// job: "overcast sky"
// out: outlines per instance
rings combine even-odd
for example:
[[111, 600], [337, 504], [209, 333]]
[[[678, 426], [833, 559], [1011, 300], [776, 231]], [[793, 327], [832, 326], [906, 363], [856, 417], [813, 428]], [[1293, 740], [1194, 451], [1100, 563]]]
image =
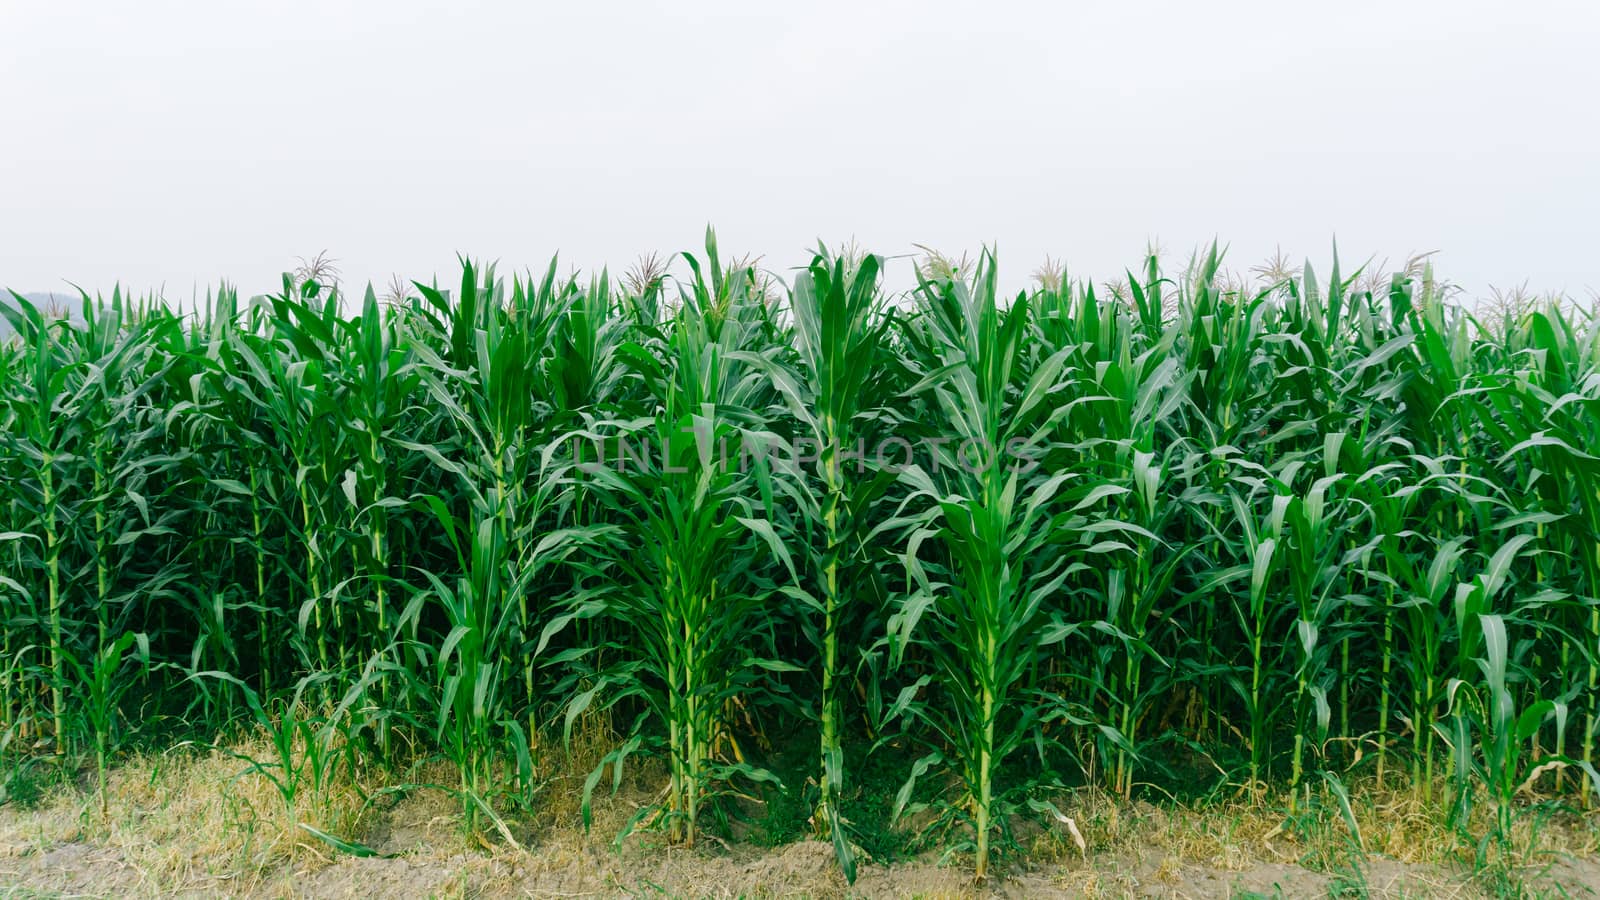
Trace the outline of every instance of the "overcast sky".
[[456, 275], [456, 252], [540, 270], [558, 250], [566, 267], [624, 269], [640, 252], [695, 249], [708, 222], [728, 250], [758, 252], [776, 270], [803, 263], [819, 237], [896, 255], [923, 243], [953, 252], [996, 243], [1006, 283], [1019, 286], [1047, 253], [1065, 259], [1073, 275], [1107, 279], [1136, 262], [1152, 237], [1175, 256], [1218, 236], [1241, 271], [1281, 248], [1325, 267], [1336, 235], [1346, 264], [1437, 248], [1440, 273], [1477, 292], [1520, 284], [1583, 295], [1600, 282], [1600, 3], [998, 3], [810, 3], [214, 2], [0, 0], [0, 283], [22, 290], [161, 286], [176, 300], [226, 276], [248, 294], [276, 287], [277, 273], [321, 249], [339, 259], [347, 283]]

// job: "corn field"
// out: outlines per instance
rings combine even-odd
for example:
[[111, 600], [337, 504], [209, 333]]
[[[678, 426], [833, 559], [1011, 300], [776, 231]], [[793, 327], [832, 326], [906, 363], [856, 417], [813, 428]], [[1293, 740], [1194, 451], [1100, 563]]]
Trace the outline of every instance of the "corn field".
[[844, 812], [873, 753], [904, 761], [884, 823], [912, 816], [984, 877], [1021, 816], [1046, 814], [1063, 791], [1092, 786], [1125, 798], [1182, 795], [1202, 780], [1243, 792], [1278, 790], [1292, 807], [1350, 778], [1412, 785], [1454, 821], [1485, 805], [1502, 837], [1531, 793], [1577, 805], [1594, 802], [1600, 647], [1600, 327], [1581, 311], [1537, 305], [1478, 319], [1422, 270], [1380, 278], [1282, 270], [1257, 287], [1224, 278], [1216, 249], [1170, 274], [1151, 256], [1112, 288], [1052, 276], [1012, 298], [999, 295], [995, 259], [921, 267], [914, 291], [890, 294], [881, 257], [820, 249], [806, 266], [776, 275], [721, 259], [709, 234], [704, 250], [624, 277], [499, 276], [464, 259], [459, 286], [404, 285], [381, 302], [287, 275], [278, 294], [243, 300], [224, 286], [194, 315], [116, 294], [67, 319], [16, 301], [1, 308], [16, 333], [0, 347], [0, 769], [43, 757], [81, 768], [104, 796], [106, 772], [128, 748], [265, 728], [281, 752], [250, 765], [286, 793], [314, 789], [319, 771], [427, 758], [449, 762], [467, 830], [503, 829], [507, 814], [539, 816], [548, 761], [580, 721], [604, 720], [615, 740], [584, 788], [584, 807], [640, 758], [662, 761], [667, 789], [632, 823], [688, 845], [723, 829], [739, 798], [775, 788], [773, 747], [806, 742], [809, 824], [853, 874], [861, 815]]

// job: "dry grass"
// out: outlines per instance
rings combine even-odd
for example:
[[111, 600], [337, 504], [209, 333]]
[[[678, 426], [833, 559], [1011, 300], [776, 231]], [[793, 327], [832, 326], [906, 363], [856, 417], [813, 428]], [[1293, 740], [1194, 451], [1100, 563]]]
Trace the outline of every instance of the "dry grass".
[[147, 883], [158, 885], [195, 884], [215, 880], [251, 886], [280, 865], [331, 858], [333, 850], [299, 826], [299, 822], [332, 834], [351, 834], [360, 827], [363, 790], [375, 790], [377, 784], [357, 784], [346, 777], [335, 780], [322, 792], [302, 792], [291, 811], [266, 777], [248, 771], [250, 764], [238, 757], [268, 758], [271, 746], [258, 737], [233, 745], [228, 752], [185, 745], [164, 753], [137, 755], [110, 773], [108, 809], [103, 817], [94, 798], [71, 785], [59, 785], [34, 810], [0, 809], [0, 851], [10, 856], [29, 849], [39, 853], [61, 843], [87, 842], [114, 852]]
[[[1030, 859], [1063, 863], [1112, 855], [1154, 856], [1227, 870], [1240, 870], [1261, 862], [1293, 862], [1318, 868], [1346, 859], [1357, 840], [1331, 794], [1318, 798], [1314, 808], [1294, 817], [1286, 813], [1289, 798], [1284, 795], [1229, 799], [1192, 806], [1124, 803], [1100, 790], [1082, 790], [1057, 803], [1087, 842], [1087, 853], [1080, 852], [1066, 827], [1038, 831], [1027, 846]], [[1380, 790], [1369, 781], [1351, 784], [1351, 806], [1362, 851], [1403, 863], [1440, 866], [1472, 863], [1459, 831], [1446, 825], [1440, 810], [1449, 787], [1441, 779], [1429, 801], [1419, 789], [1387, 787]], [[1558, 853], [1593, 858], [1600, 850], [1600, 813], [1555, 812], [1544, 821], [1532, 814], [1520, 816], [1512, 837], [1511, 862], [1526, 865]], [[1480, 801], [1463, 831], [1484, 834], [1491, 825], [1492, 808]]]
[[[108, 811], [102, 817], [96, 797], [66, 778], [28, 808], [0, 804], [0, 885], [16, 874], [4, 863], [19, 860], [47, 861], [63, 847], [91, 848], [81, 860], [73, 852], [71, 866], [96, 875], [88, 883], [64, 885], [69, 890], [164, 894], [183, 892], [280, 896], [298, 879], [336, 863], [343, 854], [304, 828], [302, 824], [347, 840], [374, 842], [384, 854], [416, 854], [457, 861], [453, 876], [480, 884], [509, 877], [504, 858], [517, 852], [508, 842], [466, 838], [460, 827], [461, 803], [446, 791], [424, 787], [403, 793], [385, 793], [382, 788], [399, 780], [415, 784], [449, 784], [456, 774], [446, 762], [426, 761], [406, 772], [340, 772], [319, 791], [303, 790], [290, 810], [269, 779], [253, 770], [248, 759], [268, 760], [273, 749], [265, 739], [251, 736], [220, 750], [185, 744], [163, 753], [143, 753], [125, 760], [110, 775]], [[580, 832], [579, 800], [583, 780], [612, 740], [608, 725], [593, 717], [577, 724], [570, 750], [557, 743], [541, 748], [547, 767], [539, 820], [511, 823], [527, 844], [529, 835]], [[549, 869], [576, 861], [541, 849], [540, 866]], [[604, 807], [599, 828], [620, 827], [620, 812]], [[103, 868], [117, 873], [107, 881]]]
[[[55, 788], [34, 807], [0, 806], [0, 882], [66, 893], [117, 895], [373, 896], [394, 892], [436, 896], [616, 895], [648, 884], [689, 885], [695, 894], [723, 881], [762, 895], [836, 895], [845, 891], [824, 845], [799, 844], [767, 851], [741, 845], [690, 852], [666, 848], [652, 837], [636, 840], [619, 856], [608, 842], [665, 777], [659, 764], [632, 765], [619, 796], [609, 796], [609, 772], [596, 796], [594, 831], [582, 831], [579, 806], [582, 782], [614, 740], [607, 723], [593, 716], [576, 725], [570, 748], [557, 741], [540, 746], [543, 784], [536, 817], [509, 820], [519, 843], [463, 837], [458, 800], [441, 789], [379, 794], [399, 773], [345, 773], [319, 797], [306, 796], [291, 815], [270, 783], [230, 753], [189, 746], [130, 758], [111, 775], [109, 813], [102, 819], [91, 795], [68, 783]], [[1191, 896], [1252, 889], [1251, 885], [1299, 885], [1287, 893], [1325, 892], [1354, 884], [1370, 896], [1475, 896], [1503, 894], [1503, 882], [1472, 875], [1468, 850], [1438, 814], [1442, 782], [1429, 802], [1416, 790], [1351, 783], [1352, 810], [1367, 857], [1359, 870], [1352, 865], [1353, 835], [1332, 796], [1316, 798], [1290, 819], [1285, 795], [1242, 796], [1193, 805], [1128, 803], [1101, 791], [1081, 790], [1055, 798], [1067, 823], [1016, 822], [1025, 855], [1007, 868], [1014, 888], [1026, 894]], [[1600, 816], [1566, 813], [1537, 824], [1533, 815], [1520, 818], [1509, 872], [1533, 878], [1550, 862], [1570, 855], [1600, 874]], [[961, 895], [971, 892], [966, 876], [929, 859], [867, 869], [858, 887], [864, 895]], [[370, 844], [386, 858], [353, 860], [296, 826], [300, 822]], [[403, 775], [413, 783], [447, 783], [452, 771], [442, 763], [424, 763]], [[262, 757], [269, 748], [257, 738], [232, 746], [234, 753]]]

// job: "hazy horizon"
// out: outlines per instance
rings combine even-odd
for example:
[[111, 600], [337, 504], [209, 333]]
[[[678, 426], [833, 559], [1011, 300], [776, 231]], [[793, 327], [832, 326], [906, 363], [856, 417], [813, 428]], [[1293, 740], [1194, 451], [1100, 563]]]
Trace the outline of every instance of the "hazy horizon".
[[1004, 286], [1017, 289], [1049, 254], [1095, 282], [1117, 278], [1155, 238], [1175, 260], [1215, 238], [1230, 245], [1229, 266], [1242, 273], [1277, 250], [1326, 274], [1335, 235], [1346, 272], [1373, 256], [1398, 266], [1409, 253], [1434, 250], [1439, 273], [1475, 296], [1520, 285], [1582, 297], [1600, 285], [1591, 221], [1600, 204], [1600, 121], [1581, 113], [1600, 93], [1600, 74], [1584, 60], [1600, 31], [1600, 8], [1575, 3], [1350, 5], [1315, 13], [1261, 2], [1076, 9], [1033, 3], [1004, 4], [976, 14], [954, 3], [820, 4], [782, 13], [727, 2], [549, 10], [508, 3], [278, 3], [195, 7], [185, 3], [39, 5], [0, 0], [1, 171], [8, 173], [0, 220], [0, 284], [23, 292], [160, 288], [179, 301], [227, 279], [247, 295], [276, 289], [279, 273], [323, 249], [339, 260], [346, 286], [457, 277], [456, 253], [538, 272], [560, 251], [565, 269], [624, 271], [640, 253], [697, 250], [710, 222], [728, 256], [754, 252], [779, 273], [802, 264], [818, 239], [898, 256], [922, 244], [957, 254], [997, 245]]

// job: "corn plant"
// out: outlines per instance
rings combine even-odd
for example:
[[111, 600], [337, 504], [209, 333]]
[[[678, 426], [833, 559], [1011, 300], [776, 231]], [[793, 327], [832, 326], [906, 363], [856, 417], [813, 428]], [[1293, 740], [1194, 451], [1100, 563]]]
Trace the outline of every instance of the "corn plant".
[[250, 686], [224, 671], [191, 672], [188, 678], [204, 691], [213, 684], [228, 683], [243, 697], [253, 726], [267, 738], [271, 755], [256, 756], [228, 748], [224, 752], [248, 764], [238, 777], [251, 774], [267, 779], [278, 796], [291, 833], [304, 827], [302, 805], [308, 802], [314, 811], [325, 814], [339, 774], [353, 775], [359, 764], [354, 755], [356, 745], [348, 739], [348, 715], [350, 707], [364, 685], [360, 682], [335, 706], [324, 706], [316, 696], [325, 694], [334, 675], [324, 672], [299, 678], [290, 694], [278, 701], [261, 699]]
[[816, 448], [817, 489], [807, 495], [802, 521], [818, 525], [817, 535], [797, 535], [805, 548], [817, 547], [807, 560], [809, 578], [792, 592], [819, 616], [816, 633], [820, 670], [819, 720], [821, 737], [819, 776], [820, 798], [813, 818], [819, 831], [832, 839], [840, 862], [850, 879], [854, 879], [854, 856], [841, 819], [840, 798], [845, 785], [846, 763], [843, 757], [840, 691], [846, 663], [841, 653], [846, 616], [854, 612], [852, 598], [857, 591], [846, 585], [860, 560], [865, 529], [861, 520], [886, 482], [866, 469], [868, 419], [874, 412], [872, 389], [880, 382], [889, 318], [878, 309], [880, 258], [870, 255], [852, 263], [823, 254], [796, 278], [790, 302], [800, 366], [795, 374], [763, 355], [748, 356], [770, 378], [803, 435]]
[[[793, 561], [756, 504], [772, 505], [771, 449], [774, 437], [757, 430], [750, 411], [771, 401], [758, 371], [735, 356], [759, 333], [766, 312], [747, 269], [723, 268], [708, 237], [707, 275], [700, 274], [699, 261], [686, 256], [697, 276], [681, 296], [678, 311], [650, 348], [636, 344], [622, 350], [658, 405], [650, 415], [607, 431], [612, 455], [591, 471], [613, 516], [619, 523], [622, 552], [609, 559], [624, 577], [584, 614], [605, 616], [617, 626], [616, 643], [608, 649], [621, 661], [596, 673], [568, 710], [568, 723], [600, 695], [605, 708], [631, 698], [644, 706], [636, 726], [654, 722], [665, 730], [670, 779], [664, 804], [641, 811], [676, 839], [693, 846], [702, 817], [737, 778], [770, 782], [771, 774], [742, 760], [728, 717], [731, 707], [759, 689], [762, 675], [795, 669], [764, 650], [758, 613], [779, 594], [763, 570], [776, 557], [794, 579]], [[585, 804], [607, 763], [620, 775], [625, 755], [645, 745], [637, 733], [594, 771], [585, 789]]]
[[1155, 648], [1153, 629], [1165, 600], [1165, 621], [1174, 622], [1181, 602], [1170, 589], [1195, 545], [1171, 546], [1160, 536], [1178, 529], [1192, 506], [1173, 486], [1191, 477], [1199, 460], [1189, 444], [1166, 440], [1187, 394], [1169, 337], [1141, 329], [1133, 310], [1100, 301], [1091, 286], [1076, 294], [1067, 288], [1041, 291], [1034, 329], [1042, 348], [1066, 348], [1070, 351], [1064, 373], [1070, 385], [1055, 434], [1079, 457], [1076, 464], [1103, 481], [1095, 489], [1106, 502], [1105, 517], [1091, 526], [1101, 536], [1094, 549], [1114, 562], [1106, 568], [1104, 582], [1092, 595], [1099, 602], [1071, 612], [1106, 638], [1094, 647], [1096, 663], [1092, 678], [1101, 689], [1114, 731], [1102, 736], [1100, 753], [1111, 760], [1109, 773], [1113, 790], [1131, 796], [1141, 720], [1174, 683], [1173, 667]]
[[[448, 630], [437, 648], [413, 643], [432, 667], [432, 681], [424, 695], [435, 711], [433, 736], [461, 773], [460, 791], [468, 830], [475, 828], [479, 811], [489, 811], [498, 760], [510, 759], [525, 795], [532, 793], [536, 697], [534, 674], [540, 610], [537, 597], [547, 570], [574, 555], [591, 536], [582, 528], [563, 527], [553, 518], [571, 490], [570, 465], [554, 457], [561, 443], [553, 440], [536, 449], [535, 397], [539, 387], [540, 346], [532, 342], [548, 332], [549, 314], [537, 324], [511, 319], [501, 305], [492, 271], [480, 285], [474, 267], [465, 263], [462, 290], [452, 307], [437, 290], [422, 291], [434, 304], [451, 315], [447, 358], [424, 346], [417, 349], [427, 367], [421, 383], [443, 411], [453, 433], [450, 445], [399, 441], [396, 446], [428, 458], [455, 481], [455, 504], [433, 493], [418, 498], [441, 527], [456, 566], [454, 573], [423, 571], [429, 586], [417, 598], [437, 604]], [[412, 602], [400, 622], [416, 635], [422, 602]], [[529, 309], [515, 300], [510, 316], [525, 316]]]
[[71, 362], [61, 336], [67, 329], [62, 320], [50, 321], [18, 294], [15, 307], [2, 310], [23, 340], [23, 351], [18, 364], [28, 379], [9, 395], [12, 427], [8, 434], [8, 454], [18, 478], [11, 535], [22, 552], [22, 571], [32, 575], [28, 588], [14, 581], [12, 587], [29, 612], [8, 624], [7, 631], [32, 625], [36, 643], [47, 654], [43, 666], [30, 666], [45, 675], [52, 739], [57, 754], [68, 750], [66, 726], [67, 623], [64, 605], [69, 588], [69, 575], [63, 568], [63, 554], [68, 551], [65, 535], [74, 493], [80, 488], [72, 481], [73, 443], [83, 424], [70, 393]]
[[[123, 722], [120, 707], [122, 699], [135, 686], [133, 680], [126, 677], [125, 662], [148, 665], [150, 656], [148, 637], [142, 634], [125, 633], [103, 644], [88, 664], [84, 665], [69, 657], [69, 662], [80, 690], [78, 713], [93, 736], [95, 779], [101, 816], [107, 815], [109, 799], [107, 781], [112, 753], [117, 749]], [[136, 650], [135, 655], [129, 656], [129, 650]]]
[[[1559, 753], [1539, 755], [1533, 740], [1549, 721], [1554, 723], [1554, 746], [1563, 747], [1569, 716], [1567, 704], [1558, 700], [1526, 698], [1525, 690], [1518, 690], [1519, 665], [1509, 641], [1506, 617], [1495, 613], [1478, 613], [1470, 616], [1477, 630], [1470, 644], [1480, 647], [1482, 655], [1471, 658], [1478, 671], [1449, 681], [1446, 691], [1451, 712], [1449, 738], [1457, 792], [1451, 809], [1451, 821], [1464, 825], [1471, 810], [1474, 788], [1481, 783], [1493, 804], [1492, 827], [1476, 844], [1477, 863], [1487, 865], [1490, 847], [1508, 850], [1518, 810], [1517, 794], [1545, 768], [1571, 766], [1579, 769], [1586, 784], [1595, 785], [1600, 778], [1591, 764]], [[1475, 595], [1462, 598], [1462, 606], [1473, 607]], [[1468, 589], [1468, 594], [1479, 595], [1482, 583]]]
[[[936, 684], [944, 702], [904, 694], [895, 709], [933, 728], [943, 744], [918, 761], [896, 807], [903, 811], [915, 778], [933, 765], [948, 761], [961, 785], [961, 803], [946, 812], [971, 824], [977, 876], [989, 874], [992, 835], [1021, 797], [1020, 786], [996, 784], [1002, 765], [1048, 720], [1072, 715], [1046, 691], [1021, 689], [1043, 656], [1077, 631], [1077, 623], [1063, 621], [1053, 601], [1065, 582], [1085, 565], [1068, 549], [1089, 532], [1081, 521], [1055, 515], [1072, 472], [1050, 474], [1029, 460], [1048, 440], [1052, 407], [1044, 401], [1058, 385], [1068, 351], [1058, 351], [1025, 373], [1023, 348], [1030, 306], [1023, 297], [1004, 310], [997, 303], [993, 259], [985, 257], [971, 285], [950, 279], [921, 284], [933, 354], [913, 395], [928, 391], [955, 447], [930, 462], [938, 476], [913, 463], [901, 473], [925, 508], [912, 515], [904, 559], [912, 591], [902, 599], [888, 627], [895, 660], [926, 653], [932, 670], [922, 681]], [[1074, 486], [1082, 494], [1073, 511], [1091, 508], [1101, 496], [1092, 487]], [[939, 562], [922, 558], [923, 544], [936, 544], [944, 553]]]
[[[1529, 363], [1521, 372], [1499, 373], [1484, 392], [1480, 416], [1503, 449], [1502, 465], [1526, 458], [1537, 466], [1527, 478], [1553, 538], [1563, 549], [1575, 584], [1593, 586], [1600, 582], [1600, 458], [1588, 450], [1600, 440], [1600, 382], [1596, 375], [1597, 350], [1593, 336], [1582, 337], [1555, 311], [1530, 315], [1523, 338]], [[1593, 745], [1600, 734], [1600, 706], [1596, 706], [1600, 676], [1600, 655], [1593, 648], [1600, 645], [1600, 599], [1587, 593], [1582, 604], [1573, 606], [1567, 627], [1585, 635], [1589, 652], [1573, 653], [1576, 642], [1562, 642], [1558, 672], [1574, 672], [1588, 700], [1580, 735], [1583, 762], [1593, 765]], [[1591, 785], [1582, 780], [1580, 789], [1586, 802]]]
[[1291, 790], [1299, 786], [1305, 773], [1308, 736], [1325, 737], [1329, 730], [1331, 715], [1328, 691], [1331, 649], [1323, 634], [1330, 629], [1333, 612], [1343, 599], [1336, 591], [1343, 585], [1340, 575], [1344, 546], [1344, 530], [1363, 521], [1357, 511], [1341, 508], [1343, 499], [1333, 494], [1344, 477], [1339, 471], [1339, 450], [1345, 435], [1332, 433], [1324, 441], [1323, 475], [1313, 481], [1303, 494], [1292, 498], [1285, 509], [1287, 579], [1295, 607], [1292, 644], [1296, 648], [1295, 683], [1296, 726], [1290, 781]]

